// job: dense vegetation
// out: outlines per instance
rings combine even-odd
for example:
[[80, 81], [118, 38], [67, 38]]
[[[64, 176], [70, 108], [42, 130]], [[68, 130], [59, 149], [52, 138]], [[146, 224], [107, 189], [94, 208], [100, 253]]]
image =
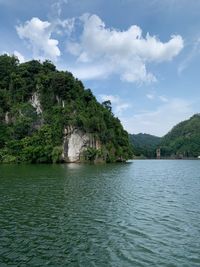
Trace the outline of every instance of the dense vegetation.
[[163, 156], [168, 157], [176, 157], [180, 158], [185, 157], [198, 157], [200, 154], [200, 114], [196, 114], [189, 119], [180, 123], [174, 127], [173, 128], [168, 134], [163, 137], [160, 146], [161, 144], [161, 152]]
[[135, 156], [145, 158], [155, 158], [156, 156], [156, 150], [159, 145], [161, 138], [159, 137], [148, 134], [142, 133], [138, 133], [140, 134], [130, 134], [129, 136], [131, 141], [133, 145], [134, 153]]
[[[127, 159], [131, 157], [132, 151], [127, 132], [123, 128], [118, 118], [114, 117], [112, 113], [111, 102], [107, 101], [101, 104], [99, 104], [90, 89], [85, 89], [81, 81], [74, 78], [72, 74], [66, 71], [58, 71], [54, 65], [49, 61], [41, 62], [34, 60], [21, 64], [16, 57], [12, 56], [2, 55], [0, 58], [0, 162], [59, 162], [61, 159], [63, 136], [63, 130], [68, 124], [79, 128], [86, 132], [91, 133], [101, 141], [102, 146], [101, 151], [88, 150], [87, 158], [98, 154], [106, 155], [106, 161], [111, 162], [120, 159]], [[41, 105], [41, 114], [31, 103], [31, 99], [36, 92], [39, 97]]]
[[129, 135], [129, 136], [134, 148], [134, 152], [135, 156], [149, 158], [156, 158], [156, 149], [159, 148], [161, 149], [161, 158], [192, 158], [200, 156], [200, 114], [196, 114], [189, 119], [180, 123], [173, 127], [171, 131], [161, 138], [154, 136], [146, 134]]

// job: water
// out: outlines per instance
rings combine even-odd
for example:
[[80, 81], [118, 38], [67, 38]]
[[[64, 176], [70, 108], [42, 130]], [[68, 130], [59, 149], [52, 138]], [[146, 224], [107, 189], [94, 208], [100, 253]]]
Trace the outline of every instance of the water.
[[86, 267], [95, 266], [128, 266], [164, 266], [171, 267], [175, 266], [186, 267], [200, 266], [200, 161], [166, 161], [147, 160], [145, 161], [135, 161], [124, 164], [92, 165], [0, 165], [0, 266], [21, 266], [55, 266], [82, 266]]

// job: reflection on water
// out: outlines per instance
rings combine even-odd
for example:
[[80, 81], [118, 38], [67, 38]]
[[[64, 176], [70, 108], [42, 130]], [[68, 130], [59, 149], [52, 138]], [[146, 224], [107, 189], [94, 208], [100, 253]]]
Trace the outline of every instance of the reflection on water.
[[200, 161], [136, 161], [125, 164], [91, 165], [76, 164], [58, 165], [0, 165], [0, 266], [112, 266], [200, 266], [200, 258], [199, 254], [200, 244], [200, 208], [199, 204], [200, 198]]

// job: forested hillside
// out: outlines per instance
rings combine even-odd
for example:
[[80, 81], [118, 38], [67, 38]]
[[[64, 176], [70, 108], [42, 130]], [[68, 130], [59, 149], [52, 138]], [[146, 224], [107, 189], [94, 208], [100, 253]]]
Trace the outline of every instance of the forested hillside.
[[130, 134], [130, 139], [133, 145], [134, 155], [137, 156], [142, 156], [148, 158], [155, 158], [156, 156], [156, 150], [162, 138], [148, 134], [142, 133], [138, 133], [140, 134]]
[[200, 156], [200, 114], [196, 114], [189, 119], [180, 123], [173, 127], [171, 131], [161, 138], [147, 134], [142, 134], [142, 133], [134, 135], [135, 134], [129, 135], [129, 137], [133, 145], [134, 155], [136, 156], [140, 156], [148, 158], [156, 158], [156, 149], [159, 148], [161, 149], [161, 158], [194, 158]]
[[161, 145], [161, 151], [163, 156], [185, 157], [196, 157], [200, 155], [200, 114], [196, 114], [189, 119], [180, 123], [174, 127], [173, 128], [169, 133], [162, 138]]
[[81, 81], [75, 79], [71, 73], [66, 71], [58, 71], [54, 65], [49, 61], [40, 62], [35, 60], [21, 64], [16, 57], [10, 57], [3, 54], [0, 58], [0, 162], [58, 162], [62, 161], [61, 157], [63, 140], [63, 131], [65, 127], [70, 126], [76, 127], [95, 136], [101, 143], [101, 147], [98, 151], [88, 150], [86, 154], [89, 159], [94, 158], [97, 154], [104, 157], [105, 161], [110, 162], [127, 159], [132, 156], [132, 151], [127, 132], [123, 128], [118, 118], [113, 116], [110, 101], [99, 104], [90, 89], [85, 89]]

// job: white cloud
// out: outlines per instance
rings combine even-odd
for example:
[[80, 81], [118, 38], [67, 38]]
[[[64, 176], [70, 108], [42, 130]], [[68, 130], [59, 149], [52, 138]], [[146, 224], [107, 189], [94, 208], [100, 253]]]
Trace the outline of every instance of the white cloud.
[[192, 60], [197, 57], [198, 54], [199, 56], [200, 50], [200, 38], [198, 38], [192, 45], [192, 46], [189, 52], [182, 62], [180, 64], [178, 68], [178, 74], [181, 75], [184, 70], [187, 69]]
[[52, 24], [47, 21], [42, 21], [38, 18], [34, 17], [30, 21], [26, 21], [24, 25], [20, 25], [15, 27], [20, 38], [28, 40], [29, 44], [30, 44], [32, 49], [33, 49], [33, 56], [37, 58], [45, 58], [43, 57], [49, 58], [54, 60], [58, 59], [56, 58], [61, 55], [61, 53], [58, 47], [58, 41], [55, 39], [51, 39], [52, 30], [51, 25]]
[[130, 104], [123, 101], [119, 96], [115, 95], [108, 95], [102, 94], [98, 96], [101, 101], [105, 101], [110, 100], [114, 110], [115, 115], [119, 116], [123, 114], [122, 113], [126, 110], [132, 106]]
[[70, 36], [72, 33], [74, 28], [75, 20], [76, 20], [73, 16], [73, 18], [62, 19], [61, 16], [63, 10], [65, 10], [65, 5], [69, 4], [68, 3], [68, 0], [58, 0], [54, 2], [53, 2], [51, 6], [51, 11], [49, 17], [49, 19], [51, 23], [51, 27], [53, 31], [57, 34], [61, 36], [64, 35]]
[[113, 95], [107, 95], [101, 94], [103, 95], [99, 95], [102, 101], [106, 101], [110, 100], [112, 104], [116, 104], [120, 102], [120, 100], [119, 96]]
[[58, 0], [54, 2], [53, 2], [51, 6], [52, 11], [56, 16], [60, 17], [62, 10], [63, 3], [64, 4], [68, 4], [68, 0]]
[[118, 116], [122, 114], [122, 112], [126, 110], [131, 107], [131, 105], [127, 103], [120, 103], [122, 104], [117, 104], [115, 110], [115, 112]]
[[23, 55], [19, 52], [15, 50], [13, 54], [19, 59], [20, 63], [24, 63], [25, 61], [25, 59]]
[[5, 51], [2, 52], [2, 54], [5, 54], [9, 56], [13, 56], [13, 55], [17, 57], [20, 63], [24, 63], [25, 61], [25, 57], [19, 52], [15, 50], [13, 53], [9, 53]]
[[126, 118], [125, 116], [120, 118], [126, 130], [131, 133], [149, 133], [155, 135], [162, 136], [168, 132], [174, 126], [178, 123], [184, 120], [189, 118], [191, 116], [196, 112], [193, 107], [193, 103], [182, 99], [175, 98], [170, 100], [159, 107], [153, 111], [146, 111], [136, 114], [131, 117]]
[[66, 34], [69, 36], [71, 35], [74, 29], [75, 23], [75, 18], [71, 18], [63, 20], [62, 20], [59, 18], [58, 18], [53, 22], [55, 29], [56, 33], [61, 35]]
[[146, 94], [146, 97], [151, 100], [152, 100], [156, 97], [152, 94]]
[[91, 79], [89, 80], [96, 79], [103, 79], [107, 78], [107, 77], [110, 73], [107, 67], [107, 74], [105, 71], [106, 66], [102, 65], [86, 65], [88, 66], [84, 68], [80, 67], [75, 68], [68, 66], [68, 69], [72, 72], [75, 77], [77, 77], [82, 80], [86, 80]]
[[[121, 79], [130, 82], [147, 82], [147, 83], [156, 81], [156, 77], [151, 72], [147, 70], [147, 66], [152, 62], [161, 63], [159, 62], [169, 61], [179, 54], [183, 47], [183, 38], [179, 35], [172, 35], [170, 40], [165, 43], [161, 42], [156, 36], [151, 36], [148, 34], [144, 37], [143, 37], [141, 28], [135, 25], [133, 25], [125, 31], [121, 31], [113, 28], [106, 28], [105, 23], [96, 15], [85, 14], [79, 18], [80, 21], [83, 25], [83, 29], [79, 39], [74, 42], [70, 40], [67, 44], [68, 52], [77, 57], [77, 64], [79, 69], [87, 69], [88, 64], [96, 65], [98, 61], [98, 65], [109, 66], [109, 74], [115, 74], [119, 75]], [[104, 76], [108, 69], [105, 68], [101, 75]], [[86, 79], [89, 79], [89, 71]]]
[[157, 95], [154, 91], [153, 93], [150, 93], [146, 94], [146, 97], [150, 100], [160, 100], [160, 101], [165, 103], [168, 102], [168, 98], [164, 96], [160, 95], [161, 96]]
[[168, 98], [164, 96], [159, 96], [159, 99], [163, 102], [168, 102]]

